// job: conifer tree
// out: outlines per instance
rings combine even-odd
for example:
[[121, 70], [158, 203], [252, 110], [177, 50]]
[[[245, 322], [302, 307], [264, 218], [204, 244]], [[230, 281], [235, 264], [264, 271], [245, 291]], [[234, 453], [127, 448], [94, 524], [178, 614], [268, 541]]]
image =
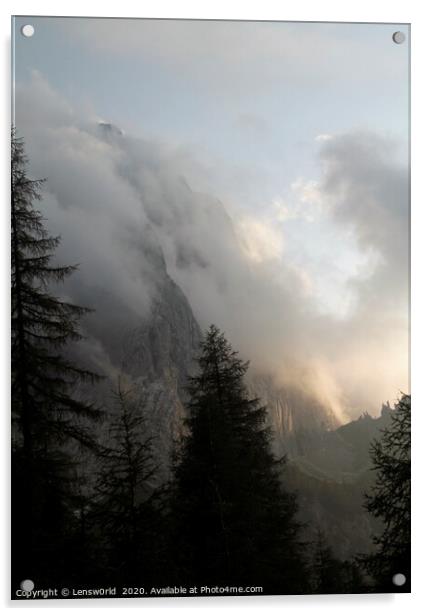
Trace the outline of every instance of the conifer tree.
[[187, 433], [174, 465], [175, 482], [171, 510], [174, 537], [176, 573], [180, 582], [191, 584], [222, 584], [263, 585], [265, 592], [302, 592], [304, 578], [296, 517], [297, 508], [295, 498], [282, 489], [279, 476], [281, 467], [271, 452], [271, 433], [266, 424], [266, 410], [257, 400], [249, 397], [243, 380], [249, 364], [243, 362], [215, 326], [211, 326], [202, 343], [198, 374], [190, 379], [189, 390], [188, 417], [185, 422]]
[[[391, 416], [391, 425], [383, 431], [381, 438], [374, 441], [371, 447], [371, 455], [373, 470], [377, 473], [375, 483], [370, 494], [366, 495], [366, 509], [377, 518], [381, 519], [384, 525], [382, 533], [374, 537], [375, 552], [360, 559], [375, 582], [375, 590], [380, 591], [408, 592], [410, 585], [410, 523], [411, 503], [410, 499], [411, 459], [411, 396], [404, 394], [395, 406]], [[407, 583], [401, 587], [393, 586], [392, 577], [399, 573], [406, 575]]]
[[316, 594], [331, 594], [344, 592], [345, 588], [345, 582], [344, 578], [345, 570], [345, 565], [338, 559], [334, 557], [332, 550], [326, 541], [324, 533], [318, 529], [315, 541], [313, 547], [313, 552], [311, 562], [312, 586], [312, 591]]
[[[76, 266], [58, 266], [51, 263], [60, 238], [48, 235], [42, 215], [34, 206], [34, 202], [41, 199], [42, 180], [31, 180], [27, 174], [27, 160], [22, 139], [17, 138], [13, 129], [11, 159], [11, 243], [12, 399], [13, 445], [12, 469], [13, 475], [12, 510], [14, 569], [21, 580], [24, 572], [19, 566], [25, 563], [27, 577], [42, 577], [42, 561], [51, 558], [57, 538], [63, 534], [68, 515], [64, 501], [67, 495], [71, 458], [66, 450], [75, 442], [92, 447], [95, 442], [87, 428], [87, 421], [98, 418], [98, 410], [75, 395], [75, 389], [82, 380], [95, 380], [98, 376], [76, 365], [66, 355], [66, 345], [81, 338], [78, 328], [80, 320], [89, 310], [54, 297], [51, 286], [61, 282], [75, 271]], [[46, 565], [52, 569], [52, 562]]]
[[95, 515], [102, 530], [101, 542], [104, 547], [106, 574], [110, 573], [116, 581], [120, 581], [126, 584], [147, 584], [149, 579], [153, 581], [156, 577], [162, 551], [162, 538], [158, 532], [161, 524], [160, 497], [161, 491], [157, 485], [157, 466], [155, 462], [153, 448], [153, 436], [148, 433], [146, 400], [133, 389], [125, 390], [119, 381], [118, 388], [114, 395], [116, 404], [111, 419], [107, 444], [100, 449], [98, 478], [95, 488], [96, 501]]
[[34, 447], [50, 439], [63, 441], [72, 438], [88, 443], [88, 433], [79, 427], [77, 420], [81, 417], [98, 418], [97, 409], [73, 396], [72, 389], [83, 379], [95, 380], [97, 375], [75, 365], [60, 351], [70, 343], [80, 340], [79, 321], [90, 310], [62, 300], [52, 295], [49, 286], [62, 281], [76, 270], [76, 266], [58, 266], [52, 264], [53, 254], [61, 239], [49, 235], [45, 228], [42, 214], [34, 208], [34, 202], [41, 199], [41, 180], [30, 180], [27, 175], [27, 162], [22, 141], [12, 134], [12, 194], [11, 209], [12, 227], [11, 231], [12, 267], [12, 390], [14, 418], [19, 426], [19, 432], [25, 457], [31, 459]]

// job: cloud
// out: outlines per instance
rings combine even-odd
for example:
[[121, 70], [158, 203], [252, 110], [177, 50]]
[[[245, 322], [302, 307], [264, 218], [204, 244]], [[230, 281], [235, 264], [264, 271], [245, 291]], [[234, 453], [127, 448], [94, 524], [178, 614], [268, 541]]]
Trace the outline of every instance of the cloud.
[[390, 258], [397, 256], [402, 261], [402, 250], [406, 251], [407, 238], [403, 232], [408, 220], [408, 169], [398, 157], [398, 144], [389, 138], [368, 132], [354, 132], [350, 134], [338, 136], [327, 141], [321, 149], [321, 162], [324, 174], [320, 188], [324, 198], [330, 205], [337, 220], [345, 225], [351, 225], [363, 247], [370, 246], [379, 250]]
[[[33, 177], [47, 177], [42, 206], [50, 231], [63, 235], [58, 259], [67, 263], [80, 263], [80, 270], [67, 283], [66, 292], [76, 301], [97, 309], [86, 325], [96, 344], [92, 353], [110, 368], [119, 360], [124, 332], [147, 315], [165, 264], [169, 274], [184, 291], [202, 327], [217, 322], [243, 357], [251, 359], [254, 370], [271, 373], [279, 384], [297, 386], [318, 396], [342, 418], [346, 412], [358, 413], [366, 408], [376, 411], [384, 399], [407, 387], [407, 169], [393, 157], [392, 142], [371, 133], [351, 133], [320, 142], [320, 178], [298, 179], [291, 190], [294, 202], [274, 201], [260, 216], [253, 212], [235, 218], [214, 195], [193, 190], [188, 177], [196, 178], [203, 166], [197, 155], [170, 144], [127, 136], [105, 123], [101, 125], [74, 109], [36, 73], [29, 83], [17, 87], [17, 126], [26, 143]], [[320, 312], [315, 292], [317, 277], [326, 277], [335, 266], [333, 257], [312, 273], [287, 249], [294, 226], [302, 221], [312, 229], [317, 243], [327, 236], [345, 247], [351, 238], [363, 255], [377, 254], [374, 265], [342, 283], [343, 292], [350, 288], [356, 299], [351, 312], [341, 317]], [[328, 227], [330, 235], [323, 236], [322, 225]], [[102, 350], [109, 356], [103, 362]]]
[[397, 55], [391, 41], [392, 29], [375, 24], [349, 24], [289, 22], [269, 22], [210, 20], [102, 19], [68, 19], [58, 22], [64, 33], [75, 43], [76, 37], [86, 49], [105, 58], [124, 58], [129, 62], [141, 61], [145, 64], [154, 64], [163, 72], [178, 75], [182, 83], [191, 82], [193, 88], [203, 88], [220, 97], [254, 93], [255, 84], [259, 90], [284, 81], [290, 88], [297, 84], [303, 88], [302, 96], [307, 95], [304, 88], [318, 86], [326, 89], [347, 80], [357, 94], [360, 83], [365, 88], [377, 85], [379, 73], [391, 82], [391, 93], [398, 73], [407, 70], [406, 54]]
[[273, 260], [277, 260], [281, 258], [283, 254], [283, 250], [284, 238], [283, 234], [268, 221], [253, 217], [247, 216], [238, 222], [237, 226], [238, 236], [240, 239], [243, 250], [249, 259], [257, 263]]
[[390, 138], [369, 132], [359, 131], [333, 137], [322, 142], [320, 152], [321, 178], [316, 182], [300, 182], [299, 189], [305, 202], [315, 204], [320, 214], [326, 216], [337, 229], [337, 242], [354, 241], [366, 259], [365, 267], [349, 279], [345, 286], [353, 295], [352, 309], [346, 319], [327, 330], [330, 340], [320, 343], [331, 358], [335, 377], [355, 408], [357, 402], [370, 408], [379, 391], [386, 397], [388, 391], [408, 390], [408, 347], [409, 329], [408, 312], [409, 290], [409, 169], [399, 156], [399, 145]]
[[325, 134], [320, 134], [315, 137], [315, 141], [320, 142], [328, 141], [332, 139], [333, 138], [332, 135], [324, 133]]
[[360, 309], [366, 312], [380, 308], [383, 315], [387, 312], [403, 314], [407, 310], [409, 277], [409, 170], [407, 165], [400, 160], [398, 144], [389, 138], [366, 132], [356, 132], [337, 137], [324, 144], [321, 150], [321, 162], [323, 169], [323, 176], [319, 189], [319, 193], [333, 220], [343, 229], [351, 233], [364, 253], [371, 254], [376, 263], [375, 269], [370, 277], [353, 281], [354, 286], [359, 287]]

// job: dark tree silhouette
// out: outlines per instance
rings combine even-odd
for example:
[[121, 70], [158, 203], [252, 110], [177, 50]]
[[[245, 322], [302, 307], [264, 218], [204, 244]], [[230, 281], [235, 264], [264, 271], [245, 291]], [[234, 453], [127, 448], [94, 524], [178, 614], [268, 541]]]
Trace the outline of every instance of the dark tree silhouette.
[[67, 440], [71, 437], [86, 444], [88, 437], [87, 431], [81, 428], [70, 418], [83, 417], [97, 418], [99, 413], [97, 409], [71, 395], [72, 388], [83, 379], [96, 380], [97, 375], [75, 365], [60, 352], [69, 343], [82, 339], [78, 329], [80, 319], [90, 310], [61, 300], [50, 293], [49, 284], [61, 282], [75, 271], [78, 266], [55, 266], [51, 264], [54, 252], [61, 238], [48, 236], [41, 213], [34, 208], [33, 202], [41, 198], [40, 191], [42, 180], [30, 180], [27, 176], [27, 162], [22, 141], [12, 134], [12, 230], [11, 237], [12, 259], [12, 385], [14, 417], [19, 425], [24, 455], [31, 459], [37, 432], [37, 448], [41, 440], [52, 439]]
[[98, 480], [95, 487], [96, 500], [95, 514], [101, 529], [101, 542], [103, 546], [105, 562], [105, 574], [118, 583], [143, 585], [156, 578], [163, 551], [163, 543], [160, 531], [161, 523], [161, 497], [162, 491], [157, 485], [157, 466], [155, 462], [153, 450], [153, 437], [147, 431], [147, 406], [144, 397], [132, 389], [125, 390], [119, 381], [118, 388], [115, 394], [116, 408], [112, 415], [108, 443], [100, 450]]
[[328, 544], [324, 533], [319, 529], [317, 529], [315, 540], [311, 543], [311, 553], [309, 559], [309, 572], [311, 583], [311, 592], [315, 594], [360, 593], [366, 591], [357, 562], [346, 560], [344, 561], [334, 555], [332, 548]]
[[88, 420], [97, 419], [100, 412], [93, 406], [80, 399], [75, 390], [82, 380], [96, 380], [96, 375], [75, 365], [64, 353], [65, 347], [81, 338], [78, 330], [79, 320], [89, 310], [61, 300], [50, 293], [50, 286], [63, 280], [75, 271], [76, 266], [56, 266], [52, 264], [53, 254], [60, 238], [48, 236], [41, 213], [34, 206], [34, 202], [41, 199], [42, 180], [30, 180], [27, 175], [27, 161], [22, 140], [12, 130], [11, 199], [11, 237], [12, 291], [11, 295], [12, 325], [12, 356], [13, 484], [12, 502], [13, 510], [14, 570], [21, 580], [25, 570], [26, 576], [41, 579], [43, 569], [42, 561], [52, 557], [57, 537], [64, 534], [65, 519], [68, 515], [64, 502], [72, 457], [65, 452], [72, 442], [94, 447], [94, 441], [87, 428]]
[[[375, 590], [381, 591], [410, 592], [410, 554], [411, 470], [411, 397], [403, 394], [391, 414], [391, 425], [384, 430], [381, 438], [374, 441], [371, 447], [371, 454], [373, 469], [377, 473], [375, 483], [370, 494], [366, 496], [366, 509], [373, 515], [384, 522], [383, 532], [374, 538], [375, 552], [362, 558], [362, 562], [375, 582]], [[403, 587], [393, 586], [392, 578], [397, 573], [405, 574], [407, 581]]]
[[342, 576], [343, 572], [343, 563], [338, 559], [333, 556], [332, 550], [325, 540], [325, 535], [318, 529], [315, 541], [313, 545], [313, 551], [311, 561], [312, 587], [313, 592], [317, 594], [327, 594], [344, 592], [344, 589]]
[[185, 422], [188, 433], [177, 456], [174, 468], [175, 479], [171, 510], [177, 580], [190, 584], [222, 584], [263, 585], [265, 592], [302, 592], [304, 586], [300, 544], [298, 539], [299, 527], [295, 517], [297, 509], [295, 498], [281, 488], [279, 474], [281, 467], [271, 453], [271, 434], [266, 425], [266, 412], [257, 399], [250, 399], [243, 380], [249, 364], [242, 362], [217, 328], [212, 325], [202, 343], [198, 374], [190, 379], [189, 391], [188, 418]]

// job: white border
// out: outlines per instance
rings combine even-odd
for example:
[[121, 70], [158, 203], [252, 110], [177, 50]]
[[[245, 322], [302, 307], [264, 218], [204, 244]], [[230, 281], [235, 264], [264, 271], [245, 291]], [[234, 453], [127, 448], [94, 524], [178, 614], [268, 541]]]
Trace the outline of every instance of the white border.
[[1, 219], [2, 256], [0, 273], [2, 286], [0, 347], [1, 351], [0, 390], [4, 396], [2, 442], [5, 450], [2, 459], [6, 490], [3, 501], [8, 503], [9, 441], [8, 393], [9, 389], [9, 305], [7, 300], [9, 285], [9, 214], [6, 206], [9, 202], [10, 53], [10, 15], [51, 15], [200, 18], [329, 21], [412, 23], [412, 325], [413, 337], [412, 360], [412, 386], [414, 406], [413, 425], [413, 554], [412, 595], [271, 597], [201, 599], [87, 600], [71, 601], [9, 602], [9, 539], [5, 528], [9, 521], [9, 510], [3, 505], [1, 509], [3, 547], [1, 561], [2, 603], [19, 611], [29, 609], [71, 608], [81, 614], [91, 609], [112, 609], [135, 608], [159, 614], [171, 610], [178, 614], [193, 610], [256, 613], [263, 609], [282, 615], [291, 609], [303, 615], [315, 613], [319, 616], [341, 614], [346, 610], [347, 614], [374, 613], [403, 616], [403, 612], [413, 614], [424, 613], [422, 607], [427, 604], [425, 593], [426, 580], [427, 530], [427, 482], [428, 396], [427, 386], [428, 376], [426, 325], [428, 313], [427, 243], [428, 239], [426, 179], [428, 172], [426, 117], [428, 108], [426, 78], [428, 54], [427, 49], [427, 24], [422, 0], [357, 0], [353, 2], [326, 0], [299, 0], [295, 2], [268, 0], [259, 1], [219, 0], [210, 4], [186, 0], [128, 1], [107, 5], [105, 1], [78, 0], [59, 2], [6, 0], [2, 5], [2, 44], [5, 52], [1, 66], [2, 72], [2, 144], [3, 203]]

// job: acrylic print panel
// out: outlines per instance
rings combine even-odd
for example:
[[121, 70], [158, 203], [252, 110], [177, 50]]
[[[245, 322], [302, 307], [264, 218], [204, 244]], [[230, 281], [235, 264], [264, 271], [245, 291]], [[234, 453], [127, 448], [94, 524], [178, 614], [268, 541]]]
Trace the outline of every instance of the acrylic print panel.
[[304, 23], [18, 17], [13, 20], [14, 98], [12, 144], [12, 595], [14, 599], [351, 593], [410, 592], [410, 400], [408, 367], [409, 213], [409, 27], [405, 24]]

